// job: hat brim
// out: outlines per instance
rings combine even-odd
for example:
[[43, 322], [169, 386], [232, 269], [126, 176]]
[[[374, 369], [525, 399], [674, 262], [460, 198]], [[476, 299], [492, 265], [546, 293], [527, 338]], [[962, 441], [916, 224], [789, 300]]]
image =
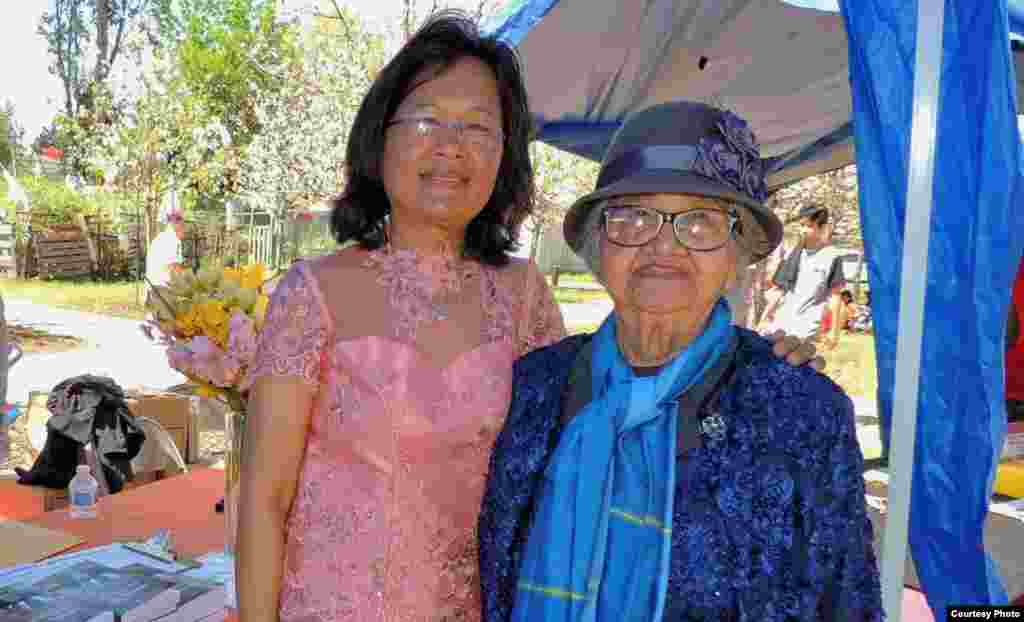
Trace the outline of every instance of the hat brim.
[[[736, 204], [743, 209], [739, 217], [744, 224], [744, 245], [751, 254], [751, 263], [755, 263], [771, 254], [781, 241], [783, 234], [783, 224], [775, 214], [762, 204], [743, 194], [734, 191], [713, 180], [696, 174], [661, 169], [642, 171], [618, 181], [579, 199], [568, 210], [563, 223], [563, 234], [568, 245], [578, 254], [583, 244], [582, 229], [590, 212], [600, 200], [617, 196], [647, 194], [680, 194], [722, 199]], [[754, 223], [760, 231], [752, 232]]]

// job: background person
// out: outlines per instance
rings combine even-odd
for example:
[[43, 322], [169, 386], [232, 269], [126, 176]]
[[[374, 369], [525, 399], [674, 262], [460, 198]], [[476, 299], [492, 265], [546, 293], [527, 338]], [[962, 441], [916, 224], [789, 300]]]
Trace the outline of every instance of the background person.
[[152, 294], [152, 288], [168, 287], [172, 274], [185, 269], [181, 241], [185, 238], [186, 228], [183, 212], [176, 208], [167, 208], [161, 214], [159, 220], [162, 226], [161, 230], [149, 245], [146, 255], [146, 275], [147, 307]]
[[[840, 294], [840, 303], [838, 308], [840, 332], [853, 330], [853, 323], [859, 313], [859, 306], [853, 300], [853, 294], [848, 290], [843, 290]], [[824, 336], [830, 335], [832, 329], [833, 313], [831, 307], [826, 307], [823, 312], [822, 321], [820, 327], [820, 333]]]
[[[800, 223], [801, 241], [782, 262], [773, 279], [775, 284], [783, 293], [774, 306], [765, 315], [769, 330], [780, 330], [803, 339], [818, 337], [822, 317], [826, 306], [830, 309], [833, 317], [838, 316], [840, 302], [839, 293], [845, 282], [841, 258], [842, 252], [831, 244], [833, 226], [828, 208], [815, 204], [810, 204], [802, 207], [794, 218], [788, 221]], [[822, 338], [824, 346], [831, 349], [838, 343], [840, 325], [836, 322]]]

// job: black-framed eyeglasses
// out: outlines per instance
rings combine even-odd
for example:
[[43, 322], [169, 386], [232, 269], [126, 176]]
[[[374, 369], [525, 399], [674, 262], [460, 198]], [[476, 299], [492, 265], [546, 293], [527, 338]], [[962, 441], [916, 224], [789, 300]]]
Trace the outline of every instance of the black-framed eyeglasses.
[[483, 124], [454, 121], [445, 122], [433, 117], [418, 117], [397, 118], [388, 123], [387, 127], [398, 125], [410, 125], [418, 137], [426, 139], [439, 138], [443, 131], [453, 131], [458, 139], [466, 145], [483, 149], [494, 149], [502, 144], [504, 136], [501, 128], [492, 128]]
[[671, 222], [676, 241], [690, 251], [713, 251], [725, 245], [729, 239], [739, 232], [739, 214], [713, 209], [697, 209], [676, 213], [669, 213], [637, 205], [617, 205], [603, 208], [603, 217], [606, 236], [609, 241], [619, 246], [630, 247], [644, 246], [657, 238], [666, 222]]

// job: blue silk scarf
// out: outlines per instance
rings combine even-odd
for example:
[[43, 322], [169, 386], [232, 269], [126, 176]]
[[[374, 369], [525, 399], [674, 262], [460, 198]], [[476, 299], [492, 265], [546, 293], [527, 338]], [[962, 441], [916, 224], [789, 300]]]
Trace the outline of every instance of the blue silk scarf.
[[614, 313], [607, 318], [593, 338], [592, 375], [592, 401], [567, 424], [546, 468], [521, 566], [512, 622], [656, 622], [662, 619], [667, 585], [674, 496], [678, 398], [708, 372], [727, 349], [733, 334], [730, 309], [723, 300], [716, 305], [703, 333], [654, 376], [637, 376], [618, 350]]

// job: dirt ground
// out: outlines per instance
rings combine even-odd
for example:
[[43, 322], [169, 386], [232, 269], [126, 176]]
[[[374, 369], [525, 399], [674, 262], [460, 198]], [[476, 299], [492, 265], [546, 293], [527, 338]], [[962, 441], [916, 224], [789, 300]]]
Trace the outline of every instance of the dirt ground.
[[52, 334], [41, 330], [9, 323], [7, 327], [9, 340], [15, 343], [26, 353], [49, 353], [70, 351], [88, 345], [85, 340], [73, 336]]

